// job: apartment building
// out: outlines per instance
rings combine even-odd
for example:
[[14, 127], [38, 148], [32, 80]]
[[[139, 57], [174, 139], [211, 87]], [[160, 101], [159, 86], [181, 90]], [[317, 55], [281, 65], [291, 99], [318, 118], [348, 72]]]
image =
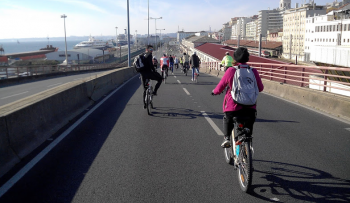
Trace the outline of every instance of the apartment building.
[[257, 35], [258, 27], [258, 20], [257, 20], [250, 22], [246, 24], [246, 40], [257, 40], [258, 38], [258, 33]]
[[304, 53], [305, 51], [305, 61], [311, 61], [318, 62], [335, 65], [350, 67], [350, 14], [349, 16], [350, 11], [348, 8], [344, 10], [335, 10], [330, 12], [325, 15], [320, 15], [308, 16], [306, 19], [305, 42]]
[[177, 41], [180, 42], [182, 41], [182, 39], [186, 38], [192, 35], [194, 35], [198, 32], [188, 32], [180, 31], [178, 32], [177, 33]]
[[246, 24], [254, 20], [252, 18], [244, 17], [240, 17], [235, 25], [232, 25], [232, 30], [231, 39], [238, 39], [238, 36], [242, 37], [240, 38], [245, 38], [246, 34]]
[[318, 15], [322, 15], [326, 14], [326, 8], [323, 6], [317, 6], [313, 3], [314, 4], [305, 4], [300, 7], [296, 3], [296, 8], [290, 9], [285, 11], [283, 18], [283, 57], [291, 59], [297, 58], [302, 61], [305, 59], [304, 50], [305, 35], [306, 27], [306, 17], [311, 16]]

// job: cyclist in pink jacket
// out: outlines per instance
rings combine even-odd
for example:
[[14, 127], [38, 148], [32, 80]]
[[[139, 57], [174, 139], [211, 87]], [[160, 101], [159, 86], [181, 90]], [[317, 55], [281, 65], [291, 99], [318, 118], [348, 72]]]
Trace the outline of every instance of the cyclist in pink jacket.
[[[253, 133], [253, 125], [255, 121], [256, 115], [256, 105], [247, 107], [248, 106], [243, 106], [238, 104], [233, 101], [231, 94], [232, 87], [234, 75], [235, 75], [236, 69], [231, 67], [227, 69], [224, 75], [217, 86], [212, 92], [212, 95], [216, 95], [222, 93], [228, 85], [224, 99], [223, 105], [224, 119], [223, 117], [224, 133], [224, 140], [221, 146], [225, 148], [230, 147], [230, 141], [229, 139], [231, 135], [232, 131], [234, 127], [233, 121], [233, 117], [242, 116], [248, 116], [252, 118], [251, 122], [248, 126]], [[234, 53], [234, 58], [240, 67], [241, 68], [246, 68], [249, 66], [245, 63], [249, 61], [249, 54], [247, 48], [239, 47]], [[256, 69], [252, 69], [255, 76], [259, 92], [263, 91], [264, 87], [258, 72]]]

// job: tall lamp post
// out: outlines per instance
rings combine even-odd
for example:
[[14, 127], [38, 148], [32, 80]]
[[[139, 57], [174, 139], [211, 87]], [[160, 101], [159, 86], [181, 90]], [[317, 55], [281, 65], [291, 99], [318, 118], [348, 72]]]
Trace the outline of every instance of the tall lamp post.
[[148, 19], [154, 19], [155, 20], [155, 48], [157, 48], [156, 39], [157, 34], [156, 33], [157, 33], [156, 30], [157, 30], [156, 25], [156, 20], [158, 19], [162, 19], [162, 17], [157, 18], [153, 18], [151, 17]]
[[162, 51], [161, 37], [161, 31], [166, 29], [155, 29], [160, 31], [160, 50]]
[[116, 28], [116, 45], [118, 41], [117, 37], [118, 39], [117, 31], [118, 27], [114, 27]]
[[136, 32], [135, 37], [136, 47], [136, 51], [138, 47], [137, 46], [137, 42], [138, 44], [137, 39], [137, 30], [135, 30], [135, 34]]
[[67, 52], [67, 46], [66, 37], [66, 33], [65, 18], [67, 17], [64, 13], [62, 16], [61, 14], [61, 18], [65, 19], [64, 20], [64, 25], [65, 39], [65, 57], [66, 59], [65, 58], [66, 65], [68, 65]]

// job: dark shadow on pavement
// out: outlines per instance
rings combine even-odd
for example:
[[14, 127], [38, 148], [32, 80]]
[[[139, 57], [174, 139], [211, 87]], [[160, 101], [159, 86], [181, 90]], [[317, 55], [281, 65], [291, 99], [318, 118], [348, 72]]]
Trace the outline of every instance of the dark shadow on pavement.
[[[123, 112], [129, 101], [141, 85], [139, 80], [136, 76], [129, 83], [114, 94], [108, 99], [79, 125], [38, 163], [13, 187], [3, 196], [0, 198], [0, 202], [72, 202], [78, 190], [91, 166], [106, 140], [110, 135], [120, 116]], [[63, 133], [64, 129], [59, 133]]]
[[317, 169], [303, 166], [285, 163], [261, 160], [253, 160], [254, 170], [253, 177], [259, 177], [265, 179], [266, 184], [260, 184], [254, 185], [254, 178], [252, 188], [249, 194], [266, 201], [277, 202], [292, 202], [296, 201], [317, 202], [350, 202], [350, 180], [343, 179], [335, 177], [328, 173]]

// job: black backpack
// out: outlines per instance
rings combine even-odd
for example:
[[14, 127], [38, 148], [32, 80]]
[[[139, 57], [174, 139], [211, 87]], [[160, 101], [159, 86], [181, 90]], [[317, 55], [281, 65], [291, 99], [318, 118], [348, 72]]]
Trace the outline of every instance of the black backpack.
[[141, 55], [136, 56], [134, 59], [133, 65], [136, 71], [139, 72], [140, 72], [145, 69], [144, 60], [145, 59], [144, 55], [141, 54]]

